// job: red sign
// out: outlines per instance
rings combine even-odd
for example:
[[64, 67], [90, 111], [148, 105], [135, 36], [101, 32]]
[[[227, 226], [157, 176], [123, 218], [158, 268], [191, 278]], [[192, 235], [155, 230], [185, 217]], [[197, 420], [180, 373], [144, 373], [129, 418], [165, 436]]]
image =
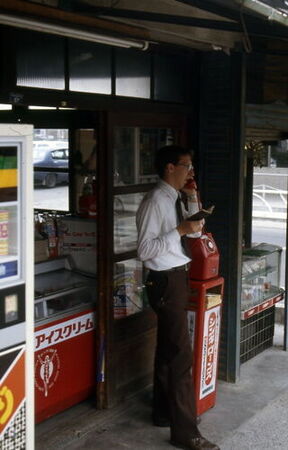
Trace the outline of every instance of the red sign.
[[207, 354], [206, 367], [205, 382], [207, 385], [211, 382], [213, 374], [214, 357], [215, 349], [215, 340], [216, 324], [216, 320], [217, 318], [215, 312], [214, 312], [210, 314], [208, 321], [208, 339]]
[[25, 350], [23, 348], [9, 366], [6, 371], [0, 382], [0, 437], [7, 427], [25, 398]]
[[218, 305], [212, 309], [205, 311], [203, 335], [202, 354], [200, 392], [200, 400], [215, 391], [216, 385], [217, 362], [218, 354], [218, 349], [220, 325], [220, 305]]

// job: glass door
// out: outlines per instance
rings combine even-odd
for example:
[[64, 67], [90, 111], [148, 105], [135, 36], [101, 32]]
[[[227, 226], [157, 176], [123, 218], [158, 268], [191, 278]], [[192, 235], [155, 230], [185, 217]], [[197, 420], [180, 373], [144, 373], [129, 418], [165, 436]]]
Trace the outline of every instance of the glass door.
[[113, 284], [114, 294], [114, 319], [120, 319], [141, 312], [146, 309], [148, 305], [144, 290], [145, 270], [141, 262], [136, 259], [137, 238], [136, 221], [136, 213], [140, 203], [146, 192], [154, 185], [158, 178], [154, 169], [154, 158], [156, 150], [165, 145], [176, 143], [179, 138], [177, 130], [164, 127], [119, 127], [114, 128], [113, 140], [114, 180], [113, 205], [114, 233], [114, 280]]
[[137, 257], [137, 242], [136, 213], [141, 201], [147, 192], [153, 188], [158, 179], [154, 169], [154, 159], [156, 150], [166, 145], [173, 144], [186, 145], [186, 120], [184, 116], [168, 114], [111, 114], [108, 121], [107, 136], [107, 154], [99, 152], [102, 162], [101, 166], [104, 171], [102, 179], [107, 191], [108, 204], [106, 209], [107, 229], [102, 229], [106, 242], [106, 248], [99, 242], [103, 251], [102, 258], [107, 261], [103, 266], [107, 267], [107, 273], [103, 274], [108, 297], [102, 309], [107, 318], [107, 345], [109, 349], [109, 359], [107, 359], [106, 384], [108, 404], [113, 404], [151, 383], [153, 370], [154, 358], [153, 350], [156, 336], [156, 316], [148, 304], [145, 288], [146, 271], [142, 263]]

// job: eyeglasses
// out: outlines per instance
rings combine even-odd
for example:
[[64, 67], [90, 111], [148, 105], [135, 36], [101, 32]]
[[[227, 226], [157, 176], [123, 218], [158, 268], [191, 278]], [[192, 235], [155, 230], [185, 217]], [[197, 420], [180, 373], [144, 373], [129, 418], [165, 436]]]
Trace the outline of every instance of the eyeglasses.
[[180, 165], [184, 167], [186, 167], [187, 171], [190, 171], [194, 169], [193, 165], [190, 163], [191, 164], [178, 163], [175, 165]]

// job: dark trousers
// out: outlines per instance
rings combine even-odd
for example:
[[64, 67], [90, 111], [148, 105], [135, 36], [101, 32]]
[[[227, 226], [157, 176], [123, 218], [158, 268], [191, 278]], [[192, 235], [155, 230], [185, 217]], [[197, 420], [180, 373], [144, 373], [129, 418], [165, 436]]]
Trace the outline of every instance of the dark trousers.
[[188, 277], [186, 271], [150, 271], [146, 282], [149, 302], [156, 313], [158, 318], [157, 341], [155, 357], [154, 378], [153, 413], [154, 417], [169, 417], [171, 426], [171, 437], [175, 439], [200, 436], [196, 425], [194, 392], [191, 373], [192, 355], [191, 342], [188, 330], [187, 313], [186, 309], [188, 297]]

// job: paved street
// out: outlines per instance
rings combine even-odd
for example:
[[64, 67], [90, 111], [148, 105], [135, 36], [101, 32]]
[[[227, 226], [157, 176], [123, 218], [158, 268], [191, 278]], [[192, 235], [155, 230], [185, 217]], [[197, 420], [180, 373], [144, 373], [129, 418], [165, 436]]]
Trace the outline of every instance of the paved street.
[[38, 187], [34, 189], [34, 208], [45, 209], [59, 210], [68, 211], [68, 185], [59, 185], [54, 188], [49, 189], [44, 187]]

